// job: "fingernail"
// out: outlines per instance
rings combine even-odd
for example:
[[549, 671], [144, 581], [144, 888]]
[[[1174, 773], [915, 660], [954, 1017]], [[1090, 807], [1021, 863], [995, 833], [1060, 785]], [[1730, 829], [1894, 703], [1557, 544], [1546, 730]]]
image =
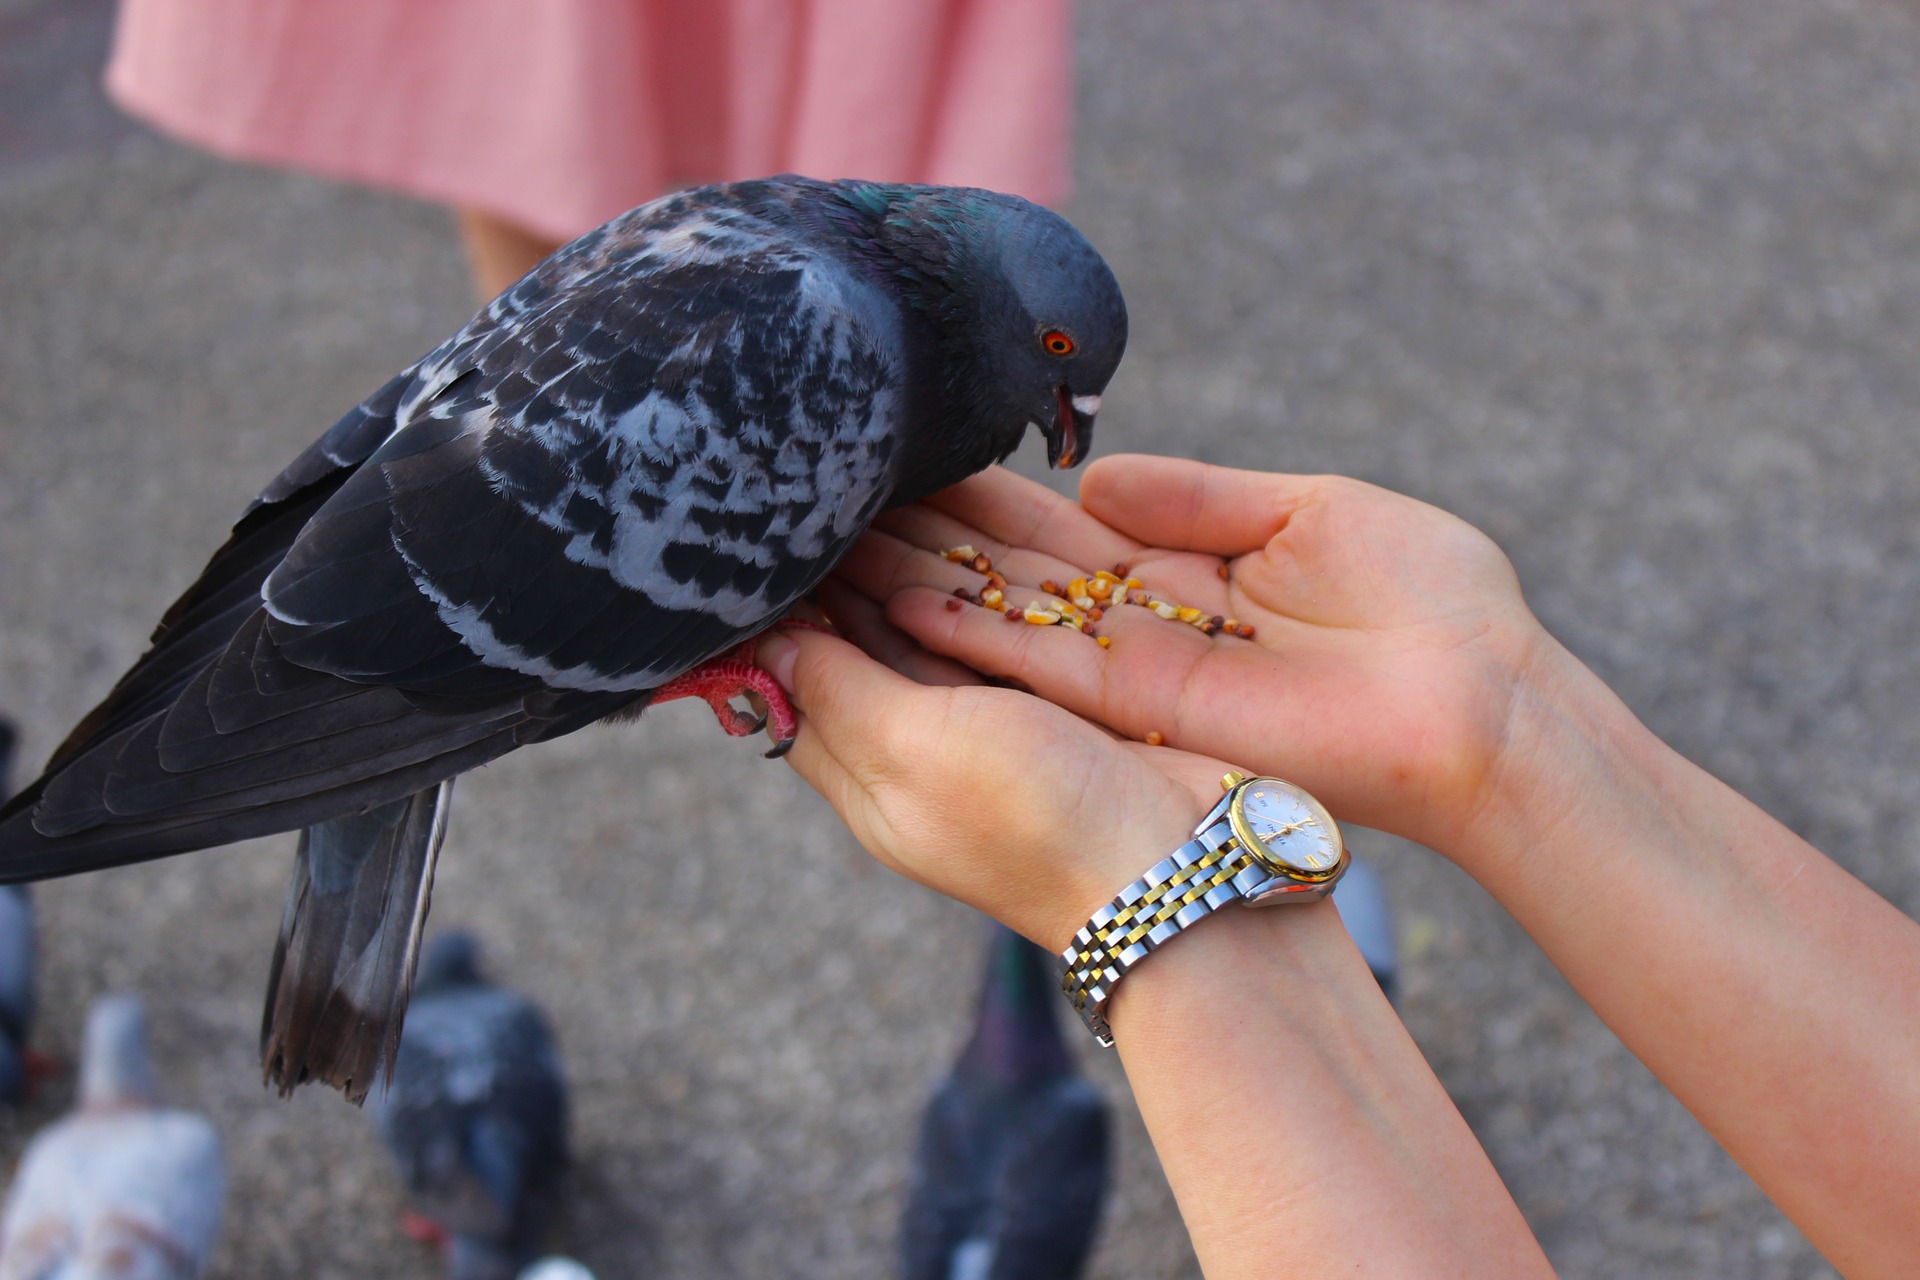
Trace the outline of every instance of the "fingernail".
[[799, 647], [797, 641], [790, 635], [783, 633], [775, 633], [762, 640], [756, 649], [756, 663], [773, 677], [788, 694], [793, 694], [793, 671]]

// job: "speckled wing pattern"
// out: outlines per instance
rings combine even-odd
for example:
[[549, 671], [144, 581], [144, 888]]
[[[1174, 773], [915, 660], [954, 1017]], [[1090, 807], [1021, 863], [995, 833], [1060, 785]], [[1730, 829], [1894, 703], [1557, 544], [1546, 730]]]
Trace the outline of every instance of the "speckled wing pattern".
[[397, 428], [310, 524], [265, 586], [272, 634], [301, 664], [351, 677], [462, 693], [475, 666], [534, 677], [550, 688], [613, 692], [652, 688], [768, 623], [812, 585], [889, 495], [901, 373], [887, 352], [898, 345], [891, 303], [845, 267], [738, 209], [686, 212], [668, 201], [611, 224], [499, 299], [483, 320], [428, 357], [397, 406]]
[[164, 618], [151, 650], [55, 755], [61, 771], [0, 814], [0, 821], [31, 804], [33, 835], [11, 830], [2, 880], [64, 874], [306, 825], [411, 794], [525, 743], [552, 737], [644, 700], [653, 687], [762, 629], [822, 577], [892, 493], [901, 414], [900, 317], [879, 287], [800, 235], [709, 193], [645, 205], [564, 249], [326, 433], [265, 490], [203, 575]]

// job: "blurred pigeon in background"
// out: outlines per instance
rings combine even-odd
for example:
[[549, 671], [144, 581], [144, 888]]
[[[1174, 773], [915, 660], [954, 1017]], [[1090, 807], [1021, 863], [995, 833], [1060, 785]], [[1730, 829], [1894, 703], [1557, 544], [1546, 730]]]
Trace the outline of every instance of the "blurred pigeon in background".
[[[36, 924], [32, 901], [25, 885], [0, 885], [0, 1104], [17, 1107], [28, 1095], [47, 1061], [29, 1050], [28, 1045], [35, 1009]], [[17, 727], [10, 721], [0, 716], [0, 801], [12, 795], [18, 740]]]
[[0, 1280], [49, 1280], [54, 1277], [87, 1277], [99, 1280], [185, 1280], [202, 1275], [216, 1240], [225, 1188], [220, 1139], [209, 1120], [197, 1114], [159, 1107], [148, 1053], [143, 1008], [137, 996], [117, 995], [98, 998], [89, 1010], [76, 1109], [37, 1135], [26, 1149], [0, 1221]]
[[728, 700], [750, 690], [767, 702], [778, 753], [796, 730], [792, 707], [743, 646], [813, 589], [881, 509], [919, 499], [1007, 457], [1032, 427], [1058, 467], [1086, 456], [1100, 399], [1126, 345], [1126, 310], [1112, 272], [1059, 216], [1015, 197], [973, 190], [786, 177], [683, 191], [620, 216], [551, 256], [448, 340], [343, 417], [266, 488], [154, 633], [152, 647], [55, 751], [44, 775], [0, 811], [0, 881], [60, 876], [305, 827], [270, 980], [261, 1056], [282, 1091], [317, 1077], [360, 1099], [396, 1045], [455, 776], [519, 747], [679, 696], [706, 699], [730, 734], [763, 725]]
[[526, 997], [489, 983], [480, 973], [477, 942], [464, 932], [436, 937], [425, 949], [415, 995], [389, 1085], [372, 1093], [368, 1109], [396, 1161], [417, 1213], [430, 1226], [422, 1233], [445, 1245], [450, 1280], [508, 1280], [538, 1254], [567, 1160], [567, 1098], [554, 1039], [543, 1015]]
[[594, 1280], [592, 1273], [583, 1265], [569, 1258], [561, 1257], [548, 1257], [533, 1263], [519, 1274], [518, 1280]]
[[1382, 989], [1390, 1001], [1396, 997], [1398, 961], [1392, 920], [1382, 882], [1369, 865], [1354, 856], [1331, 895], [1343, 923]]
[[1092, 1086], [1078, 1076], [1056, 1019], [1062, 1000], [1056, 959], [1011, 930], [994, 924], [974, 1031], [950, 1074], [939, 1084], [922, 1118], [902, 1229], [903, 1276], [908, 1280], [1068, 1280], [1081, 1274], [1091, 1249], [1108, 1177], [1109, 1123], [1106, 1105]]

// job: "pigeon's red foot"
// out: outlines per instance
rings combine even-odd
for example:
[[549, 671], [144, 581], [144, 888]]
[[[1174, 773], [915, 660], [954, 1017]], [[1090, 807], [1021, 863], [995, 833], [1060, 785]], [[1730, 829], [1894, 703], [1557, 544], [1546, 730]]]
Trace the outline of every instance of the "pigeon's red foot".
[[450, 1241], [445, 1229], [431, 1219], [410, 1211], [401, 1213], [399, 1224], [401, 1232], [411, 1239], [443, 1251]]
[[[766, 754], [767, 758], [780, 758], [790, 749], [797, 733], [797, 716], [787, 695], [770, 674], [754, 663], [755, 638], [685, 672], [657, 688], [650, 702], [654, 704], [687, 697], [699, 697], [711, 707], [721, 727], [730, 736], [747, 736], [766, 728], [775, 745]], [[756, 715], [733, 706], [730, 700], [745, 695], [755, 695], [767, 708], [764, 714]], [[826, 632], [826, 628], [805, 619], [785, 618], [773, 624], [768, 630], [799, 628]]]
[[62, 1075], [66, 1067], [59, 1059], [33, 1048], [27, 1048], [23, 1054], [23, 1065], [25, 1077], [25, 1097], [36, 1098], [41, 1088], [45, 1083]]

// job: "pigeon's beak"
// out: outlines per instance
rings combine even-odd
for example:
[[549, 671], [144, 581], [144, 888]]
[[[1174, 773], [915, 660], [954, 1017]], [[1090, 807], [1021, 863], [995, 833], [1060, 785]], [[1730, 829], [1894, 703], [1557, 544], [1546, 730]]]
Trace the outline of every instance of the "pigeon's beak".
[[1071, 468], [1084, 459], [1091, 444], [1095, 416], [1102, 400], [1098, 395], [1074, 396], [1064, 383], [1056, 387], [1057, 411], [1053, 429], [1047, 432], [1049, 465], [1057, 470]]

